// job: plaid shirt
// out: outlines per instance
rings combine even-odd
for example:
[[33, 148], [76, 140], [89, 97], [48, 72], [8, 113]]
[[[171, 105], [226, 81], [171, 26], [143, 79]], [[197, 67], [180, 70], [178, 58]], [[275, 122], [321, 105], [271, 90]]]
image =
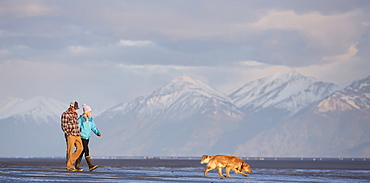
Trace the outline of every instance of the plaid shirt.
[[68, 110], [63, 113], [61, 117], [61, 127], [63, 131], [67, 136], [69, 135], [76, 136], [80, 136], [80, 130], [78, 120], [78, 116], [76, 112], [73, 113], [69, 108]]

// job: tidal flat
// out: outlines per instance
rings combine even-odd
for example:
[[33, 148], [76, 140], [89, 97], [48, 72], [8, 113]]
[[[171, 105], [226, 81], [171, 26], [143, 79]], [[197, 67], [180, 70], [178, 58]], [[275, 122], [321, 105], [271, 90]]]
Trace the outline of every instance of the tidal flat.
[[169, 157], [165, 158], [157, 157], [124, 158], [110, 157], [93, 158], [93, 163], [99, 165], [99, 168], [93, 171], [88, 171], [87, 163], [83, 160], [81, 164], [85, 170], [81, 172], [69, 172], [65, 170], [65, 158], [0, 158], [0, 182], [344, 182], [368, 182], [370, 179], [370, 161], [366, 159], [340, 159], [330, 158], [326, 159], [318, 158], [241, 158], [250, 165], [253, 172], [247, 177], [231, 172], [231, 178], [227, 178], [221, 177], [217, 174], [217, 170], [213, 170], [208, 173], [208, 177], [203, 176], [205, 164], [202, 165], [199, 158], [173, 158]]

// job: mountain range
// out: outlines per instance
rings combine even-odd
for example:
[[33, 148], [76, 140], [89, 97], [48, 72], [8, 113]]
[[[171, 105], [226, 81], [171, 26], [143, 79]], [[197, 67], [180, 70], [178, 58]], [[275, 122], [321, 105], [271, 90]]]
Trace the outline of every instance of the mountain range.
[[66, 147], [63, 133], [61, 130], [60, 117], [62, 112], [66, 110], [66, 105], [68, 108], [68, 104], [52, 99], [47, 98], [40, 96], [38, 96], [27, 100], [11, 97], [9, 97], [4, 103], [3, 110], [0, 114], [0, 125], [1, 123], [0, 133], [3, 137], [0, 141], [0, 146], [3, 147], [0, 152], [0, 157], [14, 157], [18, 156], [25, 157], [48, 157], [57, 155], [64, 152]]
[[[90, 147], [95, 156], [200, 156], [204, 154], [231, 154], [241, 156], [292, 157], [368, 157], [370, 150], [370, 132], [366, 132], [370, 125], [370, 77], [354, 81], [351, 85], [341, 89], [335, 84], [316, 80], [311, 77], [305, 76], [295, 71], [285, 73], [279, 73], [247, 83], [239, 88], [227, 94], [221, 93], [206, 84], [189, 76], [180, 76], [147, 96], [138, 97], [130, 102], [118, 104], [95, 117], [95, 121], [100, 131], [104, 134], [102, 138], [92, 138]], [[5, 125], [1, 133], [12, 138], [12, 141], [0, 140], [0, 145], [7, 147], [13, 147], [5, 151], [1, 151], [0, 156], [64, 156], [65, 144], [63, 134], [60, 128], [60, 115], [69, 105], [42, 96], [27, 100], [11, 98], [0, 106], [0, 123]], [[35, 144], [50, 147], [46, 150], [30, 147]], [[45, 135], [36, 135], [32, 133]]]
[[298, 154], [305, 157], [310, 157], [314, 156], [319, 157], [369, 157], [370, 153], [370, 133], [368, 129], [370, 129], [370, 77], [355, 81], [342, 90], [336, 91], [311, 107], [305, 110], [299, 115], [292, 118], [275, 128], [264, 131], [259, 134], [249, 141], [237, 147], [236, 154], [241, 155], [248, 154], [251, 156], [293, 157]]
[[311, 77], [304, 76], [295, 71], [292, 71], [287, 73], [278, 73], [246, 84], [240, 88], [230, 93], [229, 96], [238, 107], [245, 111], [258, 112], [271, 108], [280, 109], [287, 115], [292, 115], [313, 103], [329, 95], [339, 87], [334, 84], [318, 81]]
[[108, 110], [96, 119], [99, 121], [103, 121], [106, 125], [100, 128], [104, 131], [114, 134], [105, 139], [101, 145], [103, 152], [97, 150], [100, 154], [124, 155], [173, 155], [177, 156], [192, 155], [198, 154], [214, 146], [220, 136], [236, 126], [230, 126], [230, 123], [240, 123], [243, 117], [241, 111], [233, 104], [229, 98], [203, 83], [188, 76], [181, 76], [155, 91], [151, 95], [144, 97], [140, 97], [129, 103], [120, 104]]

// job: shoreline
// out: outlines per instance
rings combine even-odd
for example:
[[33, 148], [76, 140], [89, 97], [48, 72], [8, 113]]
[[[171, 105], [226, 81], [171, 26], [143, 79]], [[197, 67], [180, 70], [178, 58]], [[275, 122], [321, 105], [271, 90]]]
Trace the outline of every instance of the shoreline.
[[[287, 158], [281, 159], [272, 159], [242, 158], [246, 163], [250, 164], [251, 168], [266, 169], [329, 169], [336, 170], [340, 169], [345, 170], [370, 170], [370, 159], [346, 159], [342, 160], [330, 158], [331, 159], [325, 159], [315, 160], [307, 158], [307, 159]], [[200, 158], [192, 158], [188, 159], [182, 158], [163, 159], [159, 158], [135, 159], [117, 159], [113, 158], [109, 159], [96, 158], [92, 157], [93, 163], [98, 164], [101, 166], [116, 166], [155, 167], [205, 167], [205, 164], [200, 164]], [[1, 166], [12, 165], [28, 165], [33, 166], [37, 165], [48, 166], [59, 166], [63, 167], [65, 164], [65, 158], [0, 158], [0, 162]]]
[[[268, 183], [281, 182], [337, 182], [341, 183], [354, 182], [365, 182], [370, 180], [370, 161], [358, 161], [322, 160], [318, 161], [306, 160], [262, 160], [258, 159], [248, 160], [244, 159], [251, 167], [252, 171], [247, 177], [231, 172], [231, 178], [220, 177], [215, 169], [207, 173], [207, 177], [202, 176], [206, 165], [200, 163], [200, 158], [196, 159], [101, 159], [92, 157], [93, 165], [100, 165], [95, 171], [89, 171], [85, 160], [82, 160], [80, 167], [85, 170], [81, 172], [68, 172], [66, 169], [66, 158], [0, 158], [0, 182], [106, 182], [192, 182], [196, 183], [215, 182], [229, 182], [233, 183], [250, 182], [264, 182]], [[222, 172], [225, 173], [225, 168]]]

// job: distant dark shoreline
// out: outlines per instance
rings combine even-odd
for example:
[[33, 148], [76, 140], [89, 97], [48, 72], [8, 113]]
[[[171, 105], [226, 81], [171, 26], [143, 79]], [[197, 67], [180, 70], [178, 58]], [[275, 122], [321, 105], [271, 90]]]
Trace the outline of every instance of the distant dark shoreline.
[[[332, 158], [324, 157], [326, 158], [314, 157], [239, 157], [245, 160], [258, 160], [265, 161], [263, 160], [286, 161], [370, 161], [370, 158]], [[186, 156], [94, 156], [94, 159], [162, 159], [167, 160], [165, 159], [184, 160], [200, 160], [201, 158], [202, 157]], [[62, 159], [66, 158], [64, 156], [46, 157], [37, 157], [29, 156], [23, 157], [18, 156], [14, 157], [0, 157], [0, 159]]]
[[[241, 158], [254, 168], [265, 169], [332, 169], [355, 170], [370, 170], [370, 159], [362, 158]], [[101, 166], [114, 166], [147, 167], [204, 167], [205, 165], [200, 164], [200, 157], [133, 157], [129, 158], [125, 157], [103, 157], [95, 158], [93, 157], [95, 163]], [[44, 166], [65, 166], [65, 157], [49, 158], [32, 158], [28, 157], [26, 158], [0, 158], [0, 166], [33, 166], [37, 165]]]

